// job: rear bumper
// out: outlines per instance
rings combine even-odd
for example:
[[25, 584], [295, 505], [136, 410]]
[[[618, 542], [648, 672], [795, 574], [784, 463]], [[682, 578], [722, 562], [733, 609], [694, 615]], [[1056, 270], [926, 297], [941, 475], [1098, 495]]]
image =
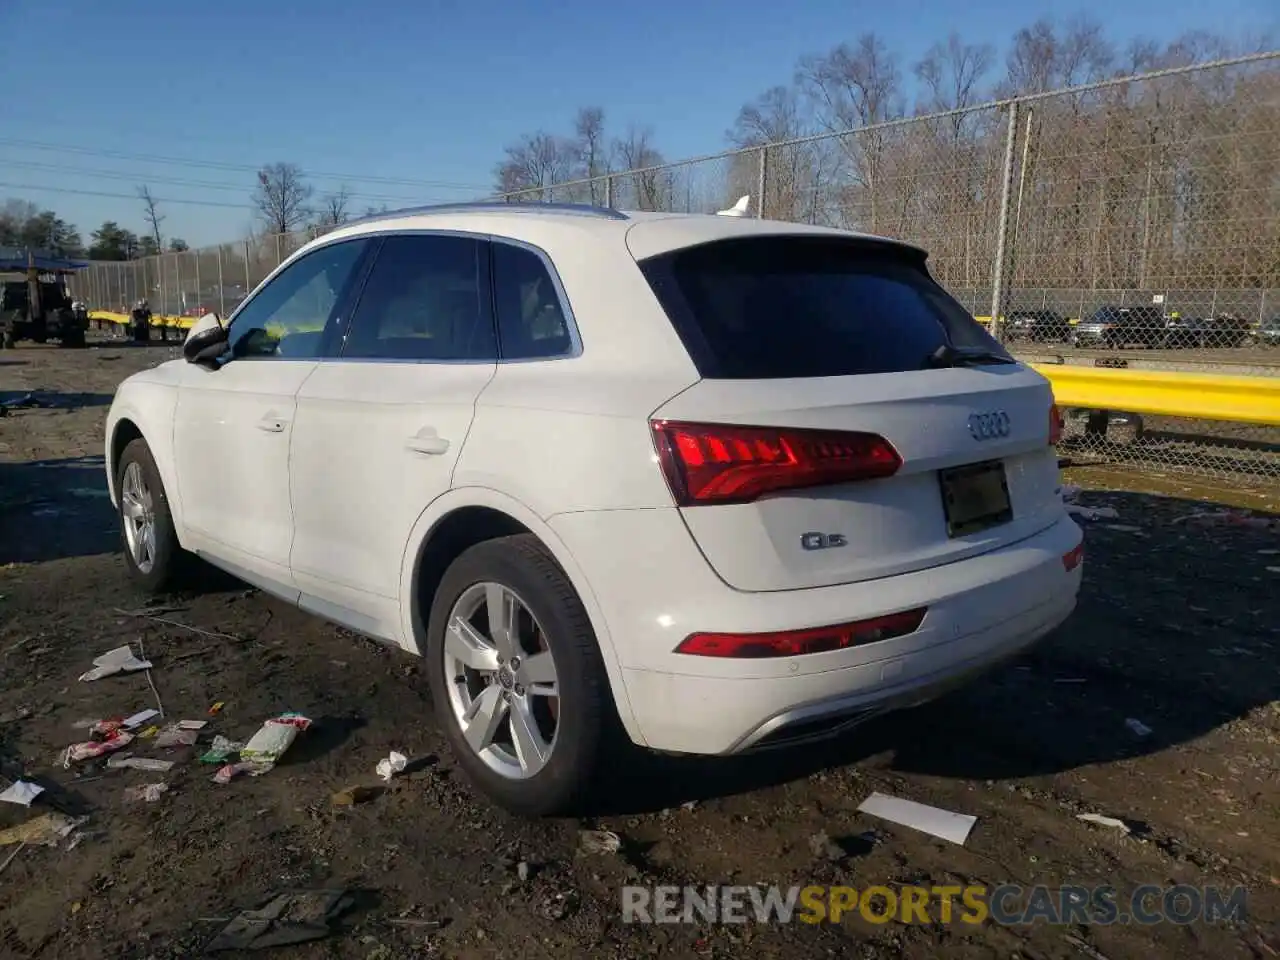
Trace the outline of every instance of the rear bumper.
[[[565, 515], [551, 521], [588, 577], [618, 656], [638, 741], [654, 749], [693, 754], [730, 754], [829, 735], [878, 713], [928, 701], [1032, 644], [1066, 620], [1076, 605], [1083, 565], [1066, 572], [1061, 558], [1081, 543], [1082, 532], [1068, 517], [1031, 538], [983, 556], [919, 572], [857, 584], [763, 594], [734, 591], [715, 577], [673, 511], [644, 510]], [[927, 605], [925, 621], [915, 634], [848, 650], [769, 660], [730, 660], [677, 655], [673, 649], [687, 634], [700, 630], [740, 632], [796, 629], [850, 621]]]

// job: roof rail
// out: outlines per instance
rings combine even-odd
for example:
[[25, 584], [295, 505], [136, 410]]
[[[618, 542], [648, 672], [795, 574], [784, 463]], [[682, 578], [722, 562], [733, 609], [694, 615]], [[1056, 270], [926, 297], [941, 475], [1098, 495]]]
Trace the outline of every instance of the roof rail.
[[418, 206], [374, 214], [344, 223], [343, 227], [417, 215], [440, 213], [484, 213], [489, 212], [518, 213], [562, 213], [624, 221], [629, 219], [626, 215], [612, 208], [584, 204], [541, 202], [476, 201]]

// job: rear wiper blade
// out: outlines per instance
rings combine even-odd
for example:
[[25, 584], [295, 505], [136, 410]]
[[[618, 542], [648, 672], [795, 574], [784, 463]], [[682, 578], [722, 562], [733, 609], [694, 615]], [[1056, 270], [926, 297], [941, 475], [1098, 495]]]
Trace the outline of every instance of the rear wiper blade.
[[927, 357], [927, 365], [935, 367], [959, 367], [975, 365], [1002, 364], [1017, 363], [1014, 359], [1004, 354], [980, 348], [958, 348], [948, 343], [943, 343]]

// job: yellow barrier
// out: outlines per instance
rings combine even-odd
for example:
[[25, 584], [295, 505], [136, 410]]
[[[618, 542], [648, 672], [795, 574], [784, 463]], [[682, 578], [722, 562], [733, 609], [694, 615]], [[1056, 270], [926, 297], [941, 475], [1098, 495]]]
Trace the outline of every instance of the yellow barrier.
[[1060, 406], [1112, 410], [1151, 415], [1231, 421], [1280, 426], [1280, 378], [1206, 375], [1177, 372], [1124, 370], [1053, 364], [1031, 364], [1052, 382], [1056, 401]]
[[[181, 329], [189, 329], [193, 326], [195, 321], [188, 317], [152, 315], [151, 326], [160, 326]], [[96, 323], [99, 319], [113, 324], [125, 326], [130, 325], [131, 321], [129, 315], [105, 311], [93, 311], [90, 315], [91, 321]]]

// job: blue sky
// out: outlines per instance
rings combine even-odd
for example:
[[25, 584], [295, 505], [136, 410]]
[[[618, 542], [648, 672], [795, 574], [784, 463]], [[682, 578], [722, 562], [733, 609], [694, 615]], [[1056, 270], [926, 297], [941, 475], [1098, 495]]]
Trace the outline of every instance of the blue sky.
[[[579, 105], [600, 105], [616, 134], [632, 123], [653, 127], [658, 147], [671, 159], [724, 149], [724, 134], [742, 103], [769, 87], [790, 80], [797, 58], [874, 29], [908, 64], [954, 28], [969, 42], [992, 42], [1002, 55], [1014, 31], [1042, 15], [1065, 19], [1083, 11], [1103, 23], [1114, 41], [1141, 35], [1164, 41], [1193, 28], [1235, 35], [1277, 26], [1276, 0], [1135, 0], [1083, 3], [905, 0], [884, 4], [826, 0], [649, 0], [611, 5], [592, 0], [469, 3], [464, 0], [220, 0], [170, 3], [136, 0], [0, 0], [0, 34], [12, 55], [0, 59], [0, 197], [22, 197], [56, 210], [87, 234], [106, 218], [143, 230], [136, 186], [148, 182], [156, 196], [224, 205], [163, 204], [164, 232], [196, 245], [239, 238], [252, 222], [248, 199], [256, 166], [284, 159], [315, 173], [317, 193], [346, 183], [358, 209], [385, 201], [392, 206], [472, 198], [487, 192], [504, 143], [538, 128], [567, 132]], [[77, 147], [80, 152], [36, 148], [36, 144]]]

